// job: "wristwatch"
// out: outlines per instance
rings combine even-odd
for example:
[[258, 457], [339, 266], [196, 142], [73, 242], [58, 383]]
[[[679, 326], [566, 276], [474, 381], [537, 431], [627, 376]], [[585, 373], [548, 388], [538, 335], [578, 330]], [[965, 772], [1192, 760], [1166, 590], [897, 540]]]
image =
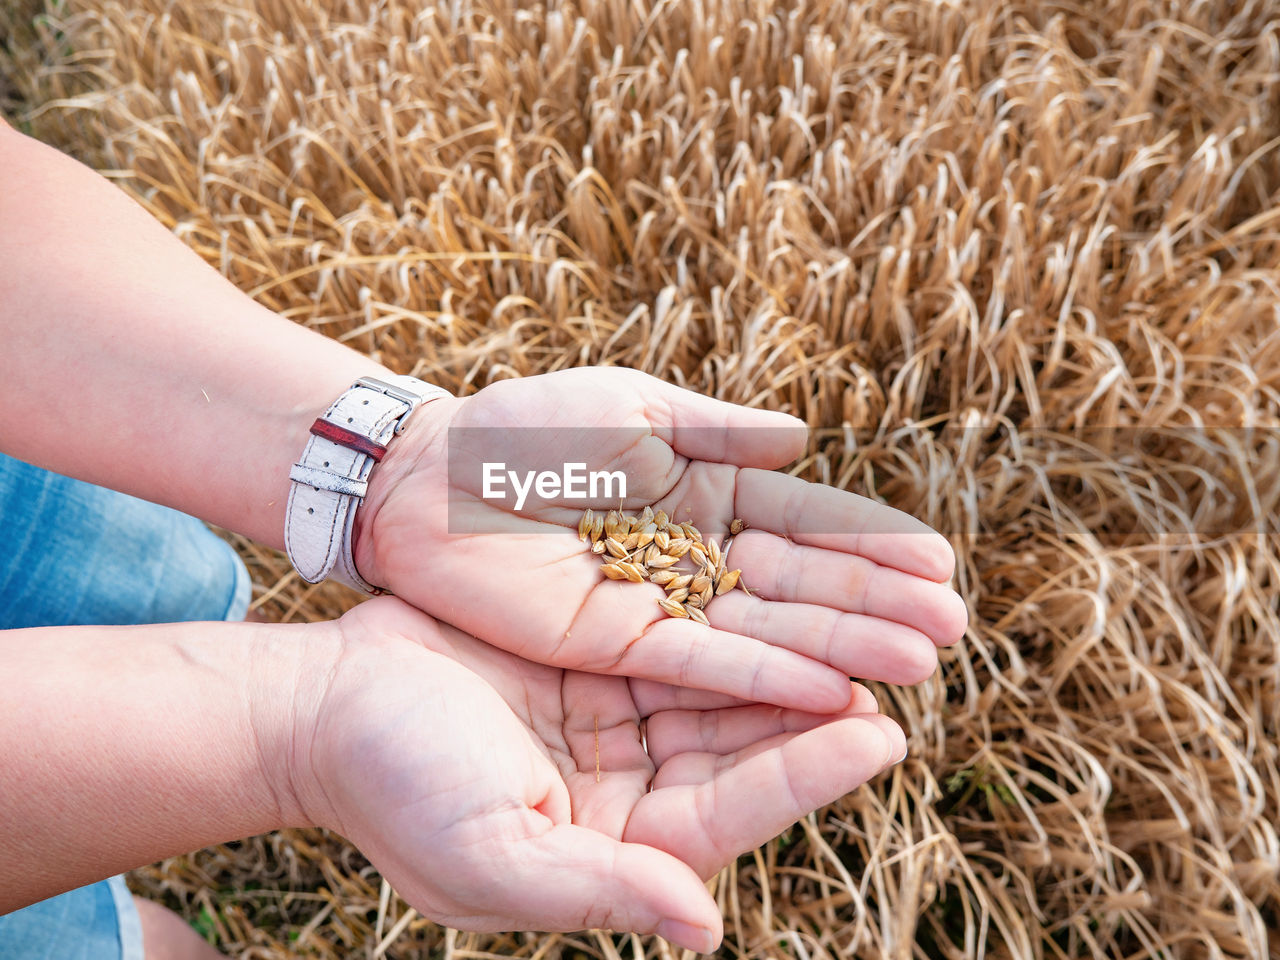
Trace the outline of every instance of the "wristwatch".
[[313, 584], [331, 577], [372, 595], [385, 592], [360, 576], [353, 559], [351, 538], [356, 511], [367, 492], [369, 472], [385, 455], [389, 441], [403, 430], [412, 412], [425, 403], [451, 395], [447, 391], [410, 376], [395, 376], [389, 381], [362, 376], [315, 421], [300, 460], [290, 469], [291, 488], [286, 509], [285, 546], [290, 560], [302, 579]]

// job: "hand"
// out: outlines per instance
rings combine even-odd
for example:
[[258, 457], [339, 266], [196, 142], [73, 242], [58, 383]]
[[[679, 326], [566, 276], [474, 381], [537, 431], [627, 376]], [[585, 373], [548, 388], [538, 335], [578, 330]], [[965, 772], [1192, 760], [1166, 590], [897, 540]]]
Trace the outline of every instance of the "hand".
[[[936, 646], [956, 642], [966, 626], [965, 606], [947, 584], [955, 561], [947, 540], [901, 512], [849, 493], [772, 472], [797, 457], [807, 440], [805, 426], [790, 416], [723, 403], [624, 368], [587, 368], [492, 384], [468, 399], [438, 401], [423, 408], [373, 475], [373, 487], [357, 518], [356, 559], [362, 575], [429, 613], [521, 657], [555, 666], [681, 684], [802, 709], [833, 712], [848, 705], [850, 676], [896, 683], [920, 682], [937, 668]], [[606, 510], [619, 504], [558, 498], [526, 504], [522, 513], [482, 495], [480, 462], [560, 464], [587, 460], [587, 470], [623, 470], [629, 480], [628, 505], [651, 504], [719, 539], [736, 516], [749, 528], [732, 542], [732, 561], [755, 596], [737, 590], [716, 598], [707, 611], [712, 627], [668, 617], [657, 608], [658, 586], [607, 581], [575, 530], [584, 507]]]
[[[701, 881], [814, 809], [839, 798], [906, 754], [904, 737], [865, 689], [853, 685], [849, 706], [838, 715], [816, 715], [733, 701], [723, 695], [534, 665], [435, 622], [394, 598], [364, 602], [340, 620], [343, 648], [316, 703], [297, 711], [315, 718], [298, 729], [289, 778], [310, 821], [335, 829], [356, 844], [410, 904], [435, 921], [471, 930], [570, 930], [598, 927], [660, 935], [692, 950], [712, 951], [722, 935], [720, 913]], [[647, 754], [640, 735], [646, 723]]]

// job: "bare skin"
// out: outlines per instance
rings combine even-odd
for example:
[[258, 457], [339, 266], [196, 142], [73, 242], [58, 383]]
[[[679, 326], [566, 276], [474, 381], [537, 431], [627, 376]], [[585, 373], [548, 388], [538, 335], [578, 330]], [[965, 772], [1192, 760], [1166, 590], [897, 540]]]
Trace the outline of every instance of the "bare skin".
[[[727, 405], [630, 370], [584, 368], [492, 385], [467, 399], [428, 404], [375, 473], [372, 494], [358, 515], [357, 562], [364, 574], [420, 608], [506, 650], [554, 666], [689, 685], [799, 709], [838, 710], [847, 704], [849, 675], [906, 685], [926, 679], [937, 667], [936, 648], [958, 641], [966, 625], [966, 608], [949, 584], [955, 559], [947, 541], [911, 516], [865, 498], [774, 472], [801, 453], [807, 431], [788, 415]], [[545, 498], [522, 508], [483, 497], [479, 472], [457, 466], [494, 461], [543, 464], [584, 460], [587, 470], [625, 472], [630, 505], [651, 504], [721, 540], [735, 516], [749, 526], [734, 542], [732, 560], [755, 595], [737, 592], [718, 598], [708, 609], [711, 627], [666, 617], [657, 609], [658, 587], [608, 581], [575, 534], [583, 507], [606, 510], [618, 503]], [[517, 600], [509, 605], [489, 602], [496, 589]], [[564, 437], [564, 450], [544, 449]]]
[[148, 960], [221, 960], [224, 955], [199, 937], [177, 914], [154, 902], [135, 896], [133, 900], [138, 913], [143, 935], [144, 957]]
[[0, 821], [25, 825], [0, 835], [0, 911], [12, 910], [83, 883], [190, 849], [282, 827], [325, 825], [352, 840], [410, 904], [435, 921], [472, 930], [608, 928], [660, 935], [691, 950], [710, 951], [722, 935], [720, 915], [702, 880], [811, 810], [842, 796], [905, 755], [905, 738], [864, 689], [851, 685], [846, 709], [833, 715], [790, 711], [659, 683], [568, 671], [529, 662], [447, 627], [391, 597], [364, 603], [334, 623], [288, 625], [209, 623], [127, 627], [70, 627], [9, 631], [0, 656], [11, 694], [0, 700], [0, 756], [9, 789], [0, 794]]
[[[806, 430], [794, 417], [726, 404], [627, 369], [591, 368], [493, 384], [471, 397], [428, 403], [372, 475], [369, 497], [357, 515], [356, 559], [364, 577], [488, 642], [537, 662], [706, 688], [801, 709], [837, 711], [846, 706], [848, 675], [914, 684], [934, 670], [936, 646], [956, 641], [965, 629], [965, 609], [948, 583], [955, 562], [948, 542], [911, 517], [858, 496], [771, 473], [801, 452]], [[273, 314], [245, 296], [103, 178], [33, 140], [0, 127], [0, 222], [0, 327], [8, 347], [0, 357], [0, 449], [43, 466], [178, 508], [273, 546], [281, 546], [289, 473], [315, 417], [358, 376], [390, 373], [349, 349]], [[543, 429], [601, 427], [615, 440], [595, 451], [593, 468], [622, 466], [634, 476], [633, 502], [658, 502], [713, 533], [735, 513], [750, 523], [734, 560], [759, 595], [714, 603], [711, 628], [659, 618], [651, 592], [606, 584], [569, 530], [585, 503], [552, 505], [526, 522], [566, 524], [564, 535], [473, 535], [449, 531], [448, 503], [480, 520], [497, 508], [447, 476], [449, 428], [526, 429], [498, 450], [506, 455], [541, 442]], [[498, 569], [507, 603], [491, 603]], [[454, 455], [487, 456], [483, 442]]]

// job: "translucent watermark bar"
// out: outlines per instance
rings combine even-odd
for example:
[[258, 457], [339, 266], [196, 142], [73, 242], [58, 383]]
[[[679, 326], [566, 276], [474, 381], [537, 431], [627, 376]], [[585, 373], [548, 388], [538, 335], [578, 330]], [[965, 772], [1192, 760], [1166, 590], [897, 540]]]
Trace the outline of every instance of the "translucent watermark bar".
[[741, 481], [738, 464], [781, 469], [828, 484], [823, 509], [799, 509], [795, 485], [770, 485], [750, 504], [755, 515], [774, 518], [790, 535], [919, 533], [919, 528], [897, 523], [891, 511], [868, 510], [862, 493], [918, 516], [943, 535], [999, 532], [1017, 517], [1035, 529], [1069, 533], [1212, 536], [1280, 533], [1280, 428], [1118, 427], [1013, 430], [1006, 422], [986, 428], [948, 425], [903, 425], [890, 430], [815, 431], [806, 443], [790, 430], [689, 428], [656, 435], [646, 424], [619, 427], [451, 428], [448, 435], [449, 525], [452, 533], [564, 533], [586, 509], [636, 511], [649, 504], [695, 523], [724, 526], [734, 514]]

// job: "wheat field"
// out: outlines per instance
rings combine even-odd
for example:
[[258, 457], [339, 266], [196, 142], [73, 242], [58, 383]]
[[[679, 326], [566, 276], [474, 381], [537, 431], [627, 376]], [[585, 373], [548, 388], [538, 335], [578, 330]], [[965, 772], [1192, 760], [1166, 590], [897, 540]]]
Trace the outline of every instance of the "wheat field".
[[[875, 691], [911, 737], [908, 761], [727, 868], [713, 883], [726, 918], [725, 958], [1280, 958], [1280, 602], [1280, 470], [1280, 10], [1272, 2], [980, 0], [778, 3], [767, 0], [598, 0], [524, 7], [511, 3], [320, 0], [14, 0], [0, 11], [0, 107], [13, 123], [103, 171], [244, 291], [285, 316], [462, 395], [497, 380], [583, 364], [624, 364], [734, 402], [791, 411], [814, 429], [797, 474], [882, 499], [931, 523], [953, 540], [971, 628], [923, 686]], [[669, 958], [663, 941], [598, 933], [478, 935], [440, 929], [410, 910], [337, 835], [289, 830], [180, 857], [132, 873], [133, 888], [178, 909], [226, 953], [240, 958]], [[342, 587], [303, 585], [275, 553], [238, 540], [256, 582], [255, 606], [271, 620], [330, 618], [356, 599]]]

